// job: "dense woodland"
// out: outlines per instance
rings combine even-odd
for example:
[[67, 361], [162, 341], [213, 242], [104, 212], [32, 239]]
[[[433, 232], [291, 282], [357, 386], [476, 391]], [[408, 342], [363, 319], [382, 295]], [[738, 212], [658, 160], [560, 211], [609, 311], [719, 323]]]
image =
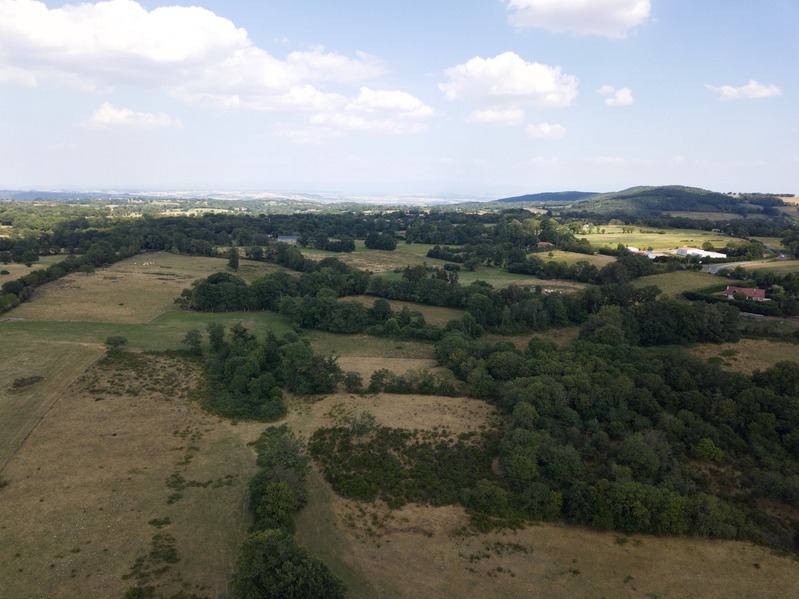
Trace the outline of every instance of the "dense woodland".
[[[556, 216], [514, 207], [475, 212], [412, 209], [283, 214], [208, 213], [201, 216], [117, 216], [106, 206], [35, 208], [23, 202], [0, 203], [0, 261], [35, 264], [41, 255], [64, 255], [62, 260], [14, 280], [3, 280], [0, 311], [35, 298], [36, 287], [74, 272], [87, 272], [148, 250], [229, 257], [227, 270], [195, 282], [175, 300], [185, 309], [207, 312], [270, 310], [282, 314], [295, 324], [295, 332], [258, 339], [242, 326], [209, 325], [205, 408], [226, 417], [276, 421], [286, 415], [285, 393], [316, 394], [342, 389], [352, 393], [408, 393], [465, 396], [492, 403], [502, 416], [479, 434], [424, 433], [377, 426], [365, 413], [348, 425], [319, 429], [307, 449], [335, 490], [346, 497], [398, 506], [408, 502], [465, 505], [477, 530], [552, 519], [625, 533], [682, 534], [757, 541], [796, 552], [799, 543], [799, 364], [781, 363], [747, 377], [691, 356], [681, 348], [697, 342], [733, 342], [753, 331], [740, 318], [740, 302], [716, 301], [704, 292], [680, 299], [664, 299], [657, 287], [631, 286], [635, 278], [696, 267], [690, 260], [652, 260], [615, 250], [616, 260], [599, 269], [588, 261], [567, 264], [545, 259], [537, 244], [589, 255], [597, 250], [580, 234], [611, 222], [607, 214]], [[267, 591], [278, 597], [299, 580], [334, 597], [344, 593], [339, 582], [292, 541], [292, 516], [304, 503], [305, 448], [284, 429], [272, 429], [259, 445], [261, 472], [252, 483], [255, 527], [245, 543], [233, 585], [237, 597]], [[379, 369], [368, 381], [339, 367], [334, 356], [318, 356], [302, 338], [303, 329], [419, 340], [434, 345], [440, 370], [399, 373]], [[750, 236], [780, 237], [793, 256], [799, 252], [799, 228], [783, 217], [717, 222], [669, 218], [653, 212], [626, 226], [688, 226], [735, 235], [726, 249], [736, 262], [769, 252]], [[332, 256], [316, 260], [303, 255], [302, 247], [349, 253], [359, 239], [373, 250], [394, 251], [398, 243], [433, 244], [429, 257], [446, 261], [446, 267], [409, 266], [389, 278], [354, 268]], [[589, 285], [572, 293], [548, 293], [541, 287], [495, 287], [483, 281], [462, 285], [458, 273], [481, 266]], [[799, 275], [735, 271], [768, 290], [774, 315], [797, 314]], [[485, 333], [522, 335], [564, 326], [579, 327], [579, 340], [560, 349], [540, 335], [522, 349], [507, 341], [485, 341]], [[444, 325], [428, 325], [421, 313], [392, 308], [392, 299], [462, 309], [463, 316]], [[285, 584], [260, 578], [251, 571], [277, 553], [297, 566]], [[282, 269], [247, 282], [236, 275], [239, 256], [280, 265]], [[776, 208], [772, 198], [747, 197], [747, 210]], [[192, 331], [184, 341], [192, 353], [201, 353], [202, 331]], [[278, 236], [298, 236], [298, 245], [277, 242]], [[371, 305], [347, 297], [371, 295]]]

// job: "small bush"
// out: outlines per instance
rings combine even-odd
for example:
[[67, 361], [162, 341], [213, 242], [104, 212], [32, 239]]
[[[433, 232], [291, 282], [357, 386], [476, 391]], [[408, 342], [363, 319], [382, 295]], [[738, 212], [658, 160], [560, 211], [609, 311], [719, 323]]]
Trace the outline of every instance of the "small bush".
[[22, 377], [15, 379], [13, 383], [13, 389], [19, 389], [37, 384], [45, 378], [40, 375], [31, 375], [33, 376]]

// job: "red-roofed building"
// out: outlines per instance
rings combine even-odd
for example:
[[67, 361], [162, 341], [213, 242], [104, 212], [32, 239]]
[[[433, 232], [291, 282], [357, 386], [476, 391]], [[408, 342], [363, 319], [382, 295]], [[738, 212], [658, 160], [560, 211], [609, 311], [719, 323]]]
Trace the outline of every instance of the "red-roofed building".
[[748, 300], [759, 301], [767, 301], [765, 294], [765, 289], [755, 288], [746, 288], [731, 286], [727, 286], [726, 290], [722, 293], [730, 300], [734, 299], [734, 295], [737, 293], [744, 295]]

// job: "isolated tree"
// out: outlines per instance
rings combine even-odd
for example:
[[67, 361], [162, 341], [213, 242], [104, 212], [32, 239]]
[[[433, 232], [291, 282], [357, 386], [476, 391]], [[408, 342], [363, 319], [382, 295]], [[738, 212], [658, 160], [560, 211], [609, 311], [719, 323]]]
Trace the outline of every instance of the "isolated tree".
[[127, 338], [123, 336], [110, 336], [106, 338], [105, 343], [109, 352], [113, 352], [120, 351], [128, 342]]
[[234, 271], [237, 271], [239, 267], [239, 255], [237, 247], [230, 247], [228, 254], [228, 262], [227, 264], [228, 268]]
[[201, 346], [202, 336], [199, 330], [195, 329], [190, 329], [185, 335], [181, 342], [187, 346], [189, 353], [196, 355], [200, 355], [202, 352]]

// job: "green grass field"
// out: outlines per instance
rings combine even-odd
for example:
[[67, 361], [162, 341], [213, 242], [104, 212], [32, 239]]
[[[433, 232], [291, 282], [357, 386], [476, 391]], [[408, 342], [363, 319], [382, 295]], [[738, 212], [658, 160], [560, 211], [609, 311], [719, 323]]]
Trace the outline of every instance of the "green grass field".
[[636, 279], [632, 282], [633, 286], [640, 288], [645, 286], [654, 285], [659, 286], [663, 294], [673, 297], [678, 296], [683, 292], [688, 291], [694, 291], [715, 285], [738, 285], [740, 281], [723, 278], [709, 273], [697, 271], [684, 271], [680, 270], [664, 274], [647, 276]]
[[655, 250], [672, 249], [683, 246], [701, 247], [703, 243], [710, 241], [714, 246], [723, 247], [733, 238], [717, 233], [707, 231], [684, 229], [654, 229], [644, 228], [645, 232], [641, 232], [642, 227], [635, 227], [634, 233], [623, 233], [620, 226], [605, 226], [605, 234], [597, 234], [585, 235], [589, 242], [596, 247], [606, 247], [614, 249], [620, 244], [646, 249], [650, 247]]

